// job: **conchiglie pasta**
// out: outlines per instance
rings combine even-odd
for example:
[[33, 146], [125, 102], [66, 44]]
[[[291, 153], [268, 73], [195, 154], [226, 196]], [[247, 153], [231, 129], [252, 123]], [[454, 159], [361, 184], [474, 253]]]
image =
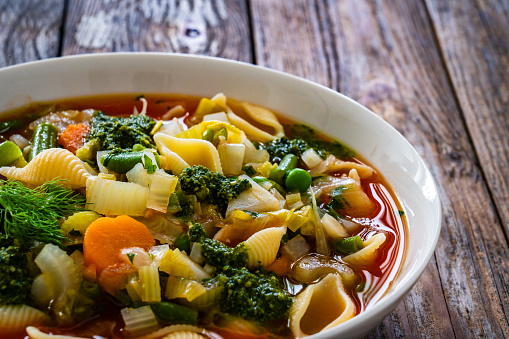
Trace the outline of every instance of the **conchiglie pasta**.
[[[216, 148], [209, 141], [194, 139], [185, 139], [174, 137], [161, 133], [155, 133], [154, 138], [159, 150], [164, 146], [165, 147], [176, 154], [186, 163], [191, 166], [194, 165], [203, 165], [212, 171], [222, 173], [222, 170], [219, 155]], [[167, 156], [164, 152], [163, 155]]]
[[312, 335], [336, 326], [352, 318], [355, 314], [355, 306], [352, 300], [345, 291], [341, 278], [338, 274], [329, 274], [316, 284], [307, 286], [295, 299], [289, 313], [290, 325], [290, 329], [296, 338], [300, 338]]
[[156, 331], [146, 335], [136, 338], [139, 339], [157, 339], [161, 338], [166, 335], [166, 336], [174, 333], [185, 332], [190, 332], [199, 334], [203, 333], [203, 329], [199, 327], [191, 325], [179, 324], [175, 324], [177, 325], [172, 325], [164, 327]]
[[263, 125], [271, 127], [273, 130], [273, 135], [277, 138], [281, 137], [285, 135], [283, 127], [279, 122], [279, 121], [274, 113], [267, 109], [244, 101], [241, 105], [247, 115], [248, 115], [254, 120]]
[[386, 238], [385, 233], [379, 233], [370, 238], [364, 242], [364, 248], [354, 253], [344, 257], [343, 258], [344, 261], [354, 266], [360, 267], [369, 265], [376, 259], [377, 255], [377, 251], [380, 246], [385, 242]]
[[0, 333], [6, 334], [13, 333], [21, 333], [28, 325], [39, 325], [49, 320], [49, 317], [42, 311], [26, 305], [0, 305]]
[[205, 337], [200, 334], [195, 332], [189, 331], [179, 331], [167, 335], [161, 339], [200, 339]]
[[265, 229], [256, 233], [243, 243], [249, 247], [248, 252], [248, 260], [247, 267], [252, 269], [260, 265], [267, 267], [275, 261], [280, 245], [282, 237], [286, 232], [286, 226], [281, 227]]
[[62, 335], [57, 335], [49, 334], [45, 333], [34, 327], [27, 327], [26, 330], [27, 333], [31, 339], [90, 339], [88, 338], [81, 337]]
[[10, 179], [18, 180], [30, 185], [38, 186], [48, 181], [59, 179], [65, 180], [61, 184], [72, 189], [85, 187], [88, 178], [92, 177], [83, 164], [80, 159], [71, 152], [65, 149], [55, 148], [51, 148], [40, 153], [23, 168], [5, 167], [0, 167], [0, 174]]

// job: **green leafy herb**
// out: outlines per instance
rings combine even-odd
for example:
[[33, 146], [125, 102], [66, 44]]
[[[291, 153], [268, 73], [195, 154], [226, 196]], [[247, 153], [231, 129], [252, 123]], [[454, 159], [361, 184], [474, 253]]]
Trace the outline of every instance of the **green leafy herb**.
[[72, 191], [60, 185], [58, 180], [50, 181], [34, 189], [26, 188], [21, 182], [10, 180], [8, 181], [0, 181], [0, 206], [1, 220], [0, 227], [7, 236], [17, 239], [22, 244], [26, 244], [32, 241], [39, 241], [45, 243], [50, 243], [61, 246], [66, 239], [60, 228], [59, 220], [64, 217], [71, 215], [75, 212], [85, 210], [80, 206], [86, 203], [85, 198], [76, 194]]
[[133, 263], [133, 262], [135, 255], [134, 253], [127, 253], [127, 256], [131, 263], [132, 265]]

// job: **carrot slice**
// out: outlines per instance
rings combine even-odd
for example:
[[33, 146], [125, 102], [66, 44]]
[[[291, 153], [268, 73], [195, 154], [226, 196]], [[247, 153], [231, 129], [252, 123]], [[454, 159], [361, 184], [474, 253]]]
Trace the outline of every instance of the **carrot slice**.
[[75, 124], [73, 125], [69, 125], [64, 131], [61, 135], [59, 139], [59, 144], [63, 146], [66, 149], [70, 151], [74, 154], [76, 154], [76, 151], [80, 148], [85, 144], [85, 138], [89, 131], [91, 127], [87, 124]]
[[131, 247], [140, 247], [147, 251], [156, 244], [154, 238], [146, 226], [142, 223], [126, 215], [122, 215], [115, 218], [103, 217], [96, 220], [87, 228], [84, 238], [83, 248], [85, 265], [95, 265], [98, 275], [105, 269], [111, 266], [122, 264], [124, 262], [120, 259], [121, 249]]
[[283, 256], [279, 258], [266, 268], [268, 269], [266, 270], [274, 272], [281, 276], [286, 276], [289, 274], [291, 266], [291, 261], [287, 258]]

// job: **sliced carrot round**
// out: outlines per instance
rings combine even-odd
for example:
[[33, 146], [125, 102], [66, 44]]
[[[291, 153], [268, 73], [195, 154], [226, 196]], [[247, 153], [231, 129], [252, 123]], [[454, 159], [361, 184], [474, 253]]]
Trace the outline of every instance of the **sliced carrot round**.
[[128, 216], [124, 215], [115, 218], [103, 217], [96, 220], [87, 228], [84, 238], [83, 248], [85, 263], [87, 265], [95, 265], [98, 274], [108, 267], [122, 263], [124, 262], [120, 259], [121, 249], [131, 247], [140, 247], [147, 251], [156, 244], [154, 238], [146, 226], [142, 223]]

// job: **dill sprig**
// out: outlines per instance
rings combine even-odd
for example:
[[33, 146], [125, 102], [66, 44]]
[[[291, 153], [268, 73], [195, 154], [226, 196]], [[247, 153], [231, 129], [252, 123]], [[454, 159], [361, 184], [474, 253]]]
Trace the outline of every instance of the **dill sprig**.
[[87, 201], [81, 196], [72, 191], [58, 184], [60, 180], [49, 181], [34, 189], [27, 188], [20, 182], [12, 180], [5, 181], [0, 179], [0, 208], [1, 218], [0, 229], [3, 225], [3, 231], [7, 236], [15, 238], [22, 244], [26, 244], [32, 241], [37, 241], [45, 243], [49, 243], [61, 246], [66, 239], [61, 230], [59, 221], [61, 218], [69, 216], [75, 212], [85, 210], [82, 206]]

